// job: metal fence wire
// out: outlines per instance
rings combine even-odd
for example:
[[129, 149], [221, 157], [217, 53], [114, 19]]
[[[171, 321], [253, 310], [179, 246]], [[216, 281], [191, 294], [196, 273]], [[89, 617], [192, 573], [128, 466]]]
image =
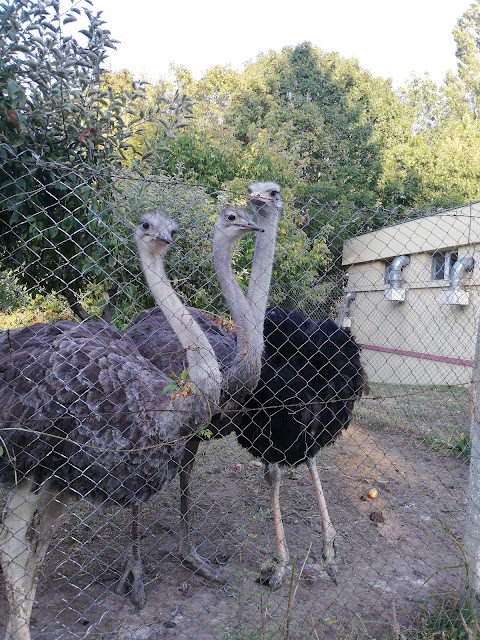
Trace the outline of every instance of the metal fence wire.
[[225, 192], [158, 177], [16, 159], [24, 168], [24, 179], [3, 167], [1, 193], [0, 475], [2, 483], [0, 626], [10, 640], [115, 639], [193, 638], [200, 640], [347, 638], [410, 638], [452, 614], [466, 575], [462, 551], [469, 457], [468, 394], [474, 357], [480, 282], [477, 260], [480, 203], [434, 213], [353, 210], [297, 200], [273, 182], [250, 185], [250, 190]]

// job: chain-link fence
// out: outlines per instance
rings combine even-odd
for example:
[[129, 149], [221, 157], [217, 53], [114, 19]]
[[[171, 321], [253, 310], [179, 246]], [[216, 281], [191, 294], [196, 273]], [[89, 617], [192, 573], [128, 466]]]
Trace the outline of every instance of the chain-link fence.
[[[253, 185], [248, 203], [255, 216], [244, 213], [247, 192], [224, 192], [155, 177], [38, 163], [24, 165], [24, 179], [4, 168], [1, 198], [1, 389], [0, 470], [5, 493], [0, 621], [8, 636], [17, 640], [31, 638], [54, 640], [72, 638], [133, 639], [414, 638], [452, 616], [467, 573], [462, 552], [469, 458], [468, 397], [476, 334], [480, 279], [476, 262], [479, 203], [436, 214], [335, 209], [316, 202], [300, 203], [282, 188], [283, 208], [274, 184]], [[263, 362], [258, 355], [268, 293]], [[162, 260], [170, 281], [188, 310], [169, 292]]]

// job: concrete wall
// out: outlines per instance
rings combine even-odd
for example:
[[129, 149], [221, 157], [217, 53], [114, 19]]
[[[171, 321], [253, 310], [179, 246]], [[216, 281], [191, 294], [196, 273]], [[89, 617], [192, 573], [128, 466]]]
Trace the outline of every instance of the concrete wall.
[[[348, 291], [355, 291], [357, 295], [350, 308], [352, 331], [359, 342], [365, 345], [363, 357], [371, 381], [407, 384], [464, 384], [469, 382], [471, 375], [471, 362], [474, 357], [477, 326], [480, 308], [480, 220], [466, 215], [450, 216], [432, 216], [356, 237], [345, 244], [344, 264], [348, 265]], [[443, 304], [445, 291], [449, 290], [450, 282], [443, 280], [432, 280], [431, 269], [433, 251], [443, 251], [453, 249], [460, 257], [471, 256], [476, 260], [473, 272], [464, 280], [464, 288], [469, 294], [469, 304], [465, 306]], [[408, 255], [411, 263], [403, 269], [405, 296], [405, 302], [395, 302], [385, 299], [385, 290], [390, 287], [385, 282], [385, 266], [396, 255]], [[367, 346], [379, 348], [375, 351]]]
[[405, 253], [410, 254], [425, 253], [463, 246], [469, 246], [479, 241], [480, 237], [480, 201], [429, 216], [426, 216], [400, 224], [382, 228], [376, 231], [360, 235], [347, 241], [344, 246], [343, 257], [343, 265], [369, 262], [380, 259], [388, 259]]

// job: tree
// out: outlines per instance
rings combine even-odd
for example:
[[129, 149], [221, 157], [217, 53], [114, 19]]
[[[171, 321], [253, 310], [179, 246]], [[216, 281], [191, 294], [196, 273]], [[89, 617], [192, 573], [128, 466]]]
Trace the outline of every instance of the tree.
[[[20, 283], [33, 290], [62, 293], [80, 318], [88, 315], [79, 302], [81, 293], [103, 281], [99, 296], [115, 293], [114, 283], [107, 275], [115, 273], [116, 259], [112, 250], [112, 206], [116, 186], [114, 175], [129, 161], [126, 155], [145, 120], [146, 90], [142, 83], [135, 83], [128, 73], [123, 75], [116, 87], [104, 70], [105, 59], [115, 44], [99, 13], [92, 12], [90, 0], [72, 1], [70, 8], [62, 13], [59, 0], [17, 0], [0, 4], [0, 190], [0, 236], [1, 240], [0, 261], [3, 267], [14, 271]], [[178, 125], [182, 112], [188, 112], [189, 102], [179, 98], [173, 109], [172, 127]], [[87, 25], [79, 30], [77, 24]]]
[[476, 120], [480, 117], [480, 0], [475, 0], [458, 21], [453, 31], [453, 35], [456, 43], [456, 55], [458, 62], [458, 73], [459, 79], [463, 85], [466, 99]]
[[260, 131], [267, 132], [272, 149], [281, 149], [290, 155], [289, 166], [295, 169], [297, 181], [315, 186], [317, 195], [323, 201], [333, 202], [350, 201], [358, 205], [373, 204], [376, 199], [376, 185], [380, 169], [379, 153], [381, 141], [374, 138], [375, 126], [381, 104], [376, 96], [380, 93], [394, 95], [386, 81], [377, 81], [359, 67], [355, 60], [343, 59], [337, 54], [326, 53], [306, 42], [295, 47], [286, 47], [278, 54], [270, 53], [247, 66], [245, 73], [251, 81], [245, 80], [241, 89], [233, 98], [227, 122], [232, 122], [238, 136], [253, 144]]
[[392, 141], [388, 148], [387, 156], [391, 166], [395, 163], [399, 177], [403, 172], [404, 178], [398, 186], [392, 179], [388, 185], [388, 174], [384, 177], [386, 191], [404, 188], [407, 204], [426, 210], [447, 208], [480, 198], [480, 190], [478, 178], [478, 168], [480, 160], [480, 134], [478, 126], [480, 99], [480, 2], [476, 0], [458, 21], [453, 33], [457, 48], [458, 74], [449, 73], [442, 85], [438, 86], [427, 77], [414, 77], [401, 92], [401, 98], [410, 114], [412, 132], [403, 145], [399, 137]]
[[[160, 169], [172, 174], [180, 167], [190, 179], [216, 186], [224, 185], [235, 177], [258, 179], [274, 175], [285, 184], [315, 185], [316, 193], [322, 201], [337, 202], [349, 201], [361, 205], [373, 205], [377, 199], [376, 185], [380, 175], [382, 139], [379, 133], [388, 129], [379, 125], [395, 100], [390, 84], [386, 81], [374, 79], [353, 60], [346, 60], [335, 54], [327, 54], [307, 42], [295, 47], [285, 47], [280, 53], [272, 52], [260, 56], [240, 73], [225, 67], [213, 67], [197, 82], [182, 68], [177, 70], [177, 78], [195, 101], [195, 122], [168, 145], [172, 152]], [[402, 105], [397, 98], [396, 109]]]

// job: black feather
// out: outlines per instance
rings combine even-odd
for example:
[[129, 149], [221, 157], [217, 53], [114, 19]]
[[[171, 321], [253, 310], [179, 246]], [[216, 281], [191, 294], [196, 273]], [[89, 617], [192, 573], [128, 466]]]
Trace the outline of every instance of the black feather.
[[315, 321], [308, 318], [299, 312], [275, 307], [267, 310], [264, 327], [265, 347], [260, 383], [254, 393], [245, 403], [245, 410], [236, 429], [238, 442], [251, 453], [265, 462], [296, 466], [315, 454], [323, 447], [333, 442], [341, 431], [347, 428], [351, 420], [354, 403], [366, 389], [366, 376], [360, 361], [360, 348], [348, 330], [341, 328], [330, 319]]

